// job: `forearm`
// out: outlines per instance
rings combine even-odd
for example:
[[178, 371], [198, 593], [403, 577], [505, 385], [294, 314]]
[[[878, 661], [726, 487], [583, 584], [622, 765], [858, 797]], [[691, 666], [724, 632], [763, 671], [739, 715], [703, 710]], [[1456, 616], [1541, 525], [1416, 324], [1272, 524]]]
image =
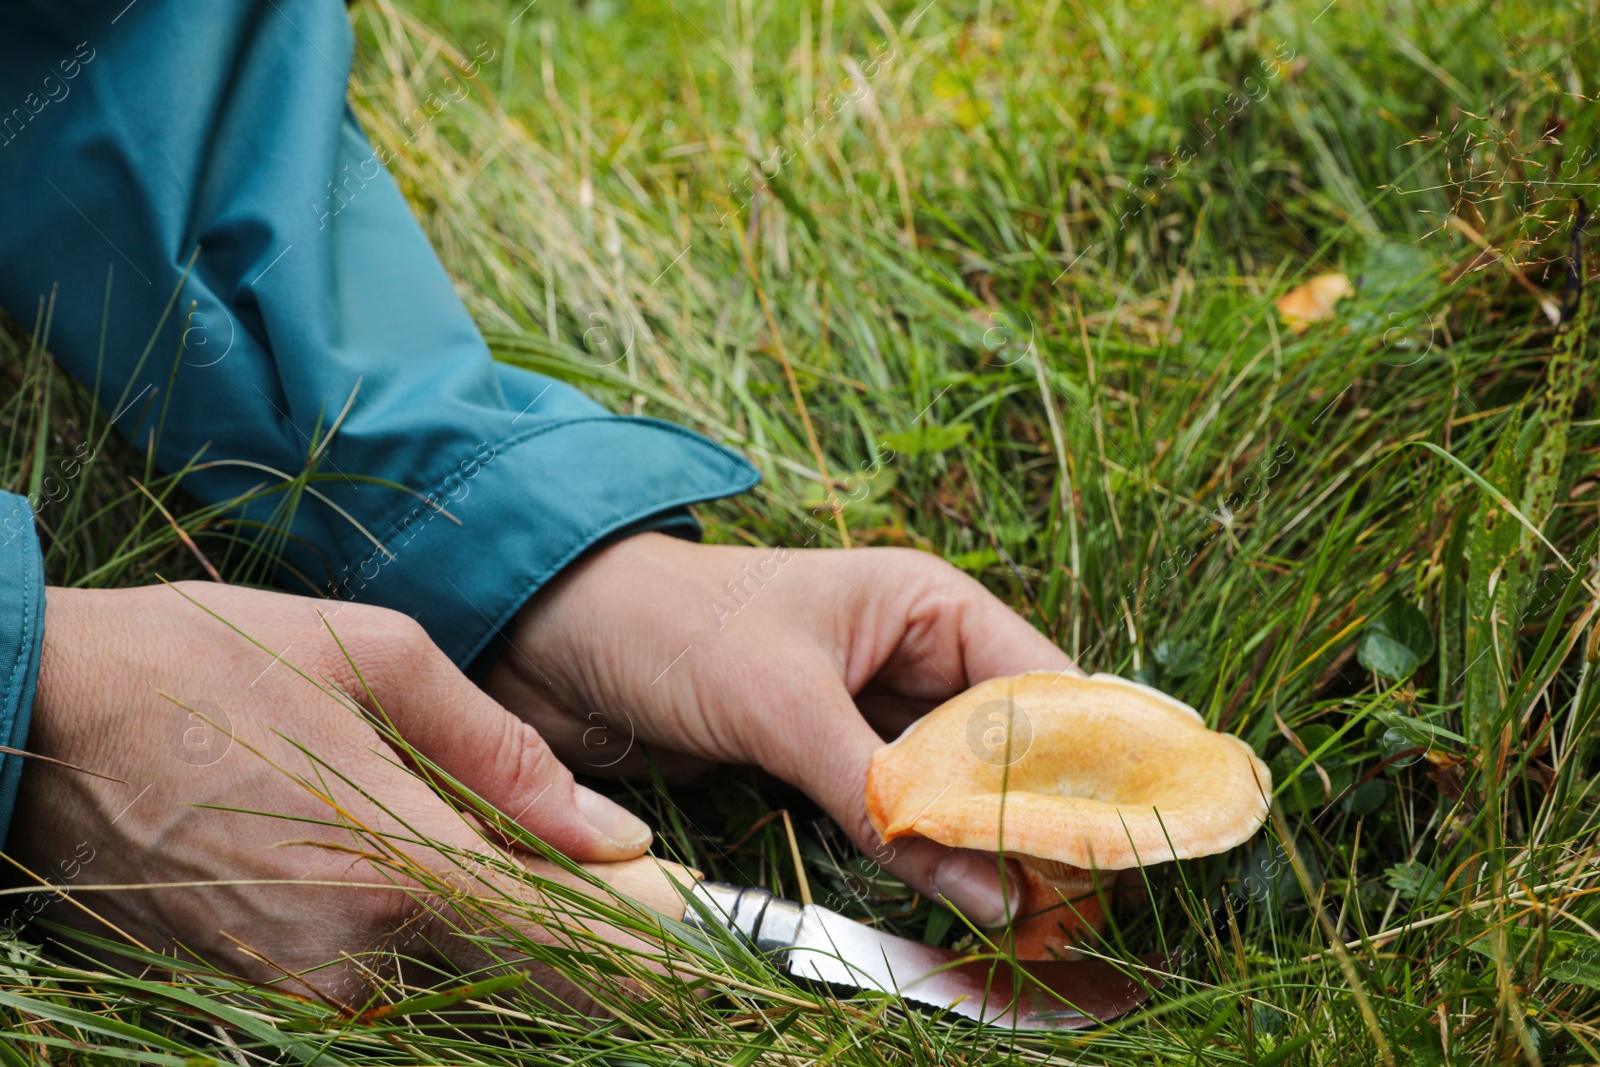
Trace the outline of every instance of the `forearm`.
[[283, 557], [296, 590], [394, 607], [418, 619], [459, 664], [488, 646], [531, 593], [598, 540], [651, 514], [749, 488], [756, 473], [737, 456], [675, 426], [613, 416], [567, 385], [495, 363], [407, 205], [344, 101], [353, 37], [342, 6], [328, 0], [220, 0], [196, 8], [169, 0], [145, 0], [132, 8], [22, 5], [0, 46], [0, 99], [25, 98], [33, 82], [87, 38], [94, 58], [80, 62], [68, 95], [43, 109], [0, 152], [0, 303], [25, 320], [43, 295], [56, 293], [49, 345], [74, 376], [99, 383], [99, 398], [128, 436], [169, 471], [199, 459], [184, 488], [213, 504], [247, 497], [237, 531], [272, 530], [265, 546]]

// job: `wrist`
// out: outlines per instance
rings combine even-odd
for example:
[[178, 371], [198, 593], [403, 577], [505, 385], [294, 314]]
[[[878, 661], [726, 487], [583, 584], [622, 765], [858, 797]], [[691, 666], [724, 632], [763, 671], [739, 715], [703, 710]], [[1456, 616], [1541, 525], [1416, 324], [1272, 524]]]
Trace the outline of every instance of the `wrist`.
[[490, 679], [513, 643], [526, 652], [523, 636], [531, 630], [531, 621], [552, 598], [552, 594], [569, 576], [594, 564], [599, 557], [623, 542], [647, 542], [656, 538], [687, 544], [698, 544], [701, 533], [700, 525], [686, 506], [657, 513], [608, 534], [598, 540], [553, 578], [533, 593], [516, 612], [509, 627], [496, 632], [482, 651], [463, 667], [463, 671], [477, 686], [487, 687]]
[[653, 577], [674, 566], [677, 558], [685, 551], [694, 551], [702, 546], [661, 532], [643, 531], [597, 544], [529, 598], [516, 616], [517, 634], [551, 634], [594, 621], [615, 606], [633, 600], [647, 592]]
[[[109, 593], [52, 586], [45, 589], [45, 609], [39, 668], [33, 707], [33, 737], [36, 747], [46, 744], [53, 724], [59, 720], [58, 709], [83, 700], [84, 694], [77, 693], [78, 659], [92, 646], [81, 633], [91, 610], [105, 615], [104, 605], [95, 602], [105, 598]], [[101, 633], [96, 644], [113, 655], [117, 654], [109, 635]], [[104, 677], [109, 671], [96, 671]]]
[[702, 549], [698, 545], [659, 532], [647, 531], [599, 546], [575, 561], [527, 601], [515, 616], [508, 633], [510, 646], [484, 676], [484, 686], [494, 696], [509, 675], [533, 684], [543, 698], [561, 706], [577, 706], [583, 693], [592, 694], [606, 689], [607, 675], [620, 668], [629, 650], [638, 651], [636, 628], [647, 621], [650, 605], [663, 597], [662, 579], [678, 568], [677, 555]]

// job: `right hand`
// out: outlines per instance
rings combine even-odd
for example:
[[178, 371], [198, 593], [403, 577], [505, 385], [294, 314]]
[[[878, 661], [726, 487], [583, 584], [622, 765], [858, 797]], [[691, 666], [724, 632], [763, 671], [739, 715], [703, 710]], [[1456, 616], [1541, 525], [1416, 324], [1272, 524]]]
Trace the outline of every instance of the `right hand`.
[[[417, 776], [362, 714], [383, 714], [412, 748], [550, 846], [575, 860], [621, 860], [641, 855], [651, 842], [646, 824], [575, 781], [534, 731], [471, 684], [409, 617], [385, 610], [200, 582], [114, 591], [48, 590], [44, 649], [27, 751], [77, 767], [26, 759], [7, 852], [34, 876], [74, 891], [69, 899], [54, 894], [46, 911], [54, 920], [104, 936], [124, 935], [152, 950], [171, 952], [180, 945], [236, 974], [360, 1006], [370, 974], [351, 960], [379, 947], [475, 969], [492, 961], [461, 933], [485, 926], [485, 912], [442, 902], [438, 888], [451, 885], [476, 897], [530, 903], [538, 894], [469, 856], [510, 859]], [[538, 942], [553, 939], [527, 918], [539, 912], [501, 905], [494, 913]], [[547, 974], [540, 977], [570, 1004], [593, 1006]], [[555, 864], [519, 861], [572, 882]], [[95, 885], [139, 888], [79, 892]]]

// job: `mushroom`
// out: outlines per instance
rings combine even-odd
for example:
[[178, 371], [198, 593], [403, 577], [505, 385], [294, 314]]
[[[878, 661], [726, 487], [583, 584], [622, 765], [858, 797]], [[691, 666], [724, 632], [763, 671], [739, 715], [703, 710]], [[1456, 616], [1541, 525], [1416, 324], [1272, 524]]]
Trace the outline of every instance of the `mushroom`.
[[1064, 957], [1105, 925], [1095, 874], [1222, 852], [1247, 841], [1266, 820], [1271, 774], [1248, 746], [1236, 737], [1210, 730], [1196, 710], [1148, 686], [1103, 673], [1085, 677], [1053, 672], [1033, 672], [985, 681], [939, 706], [873, 755], [866, 787], [866, 806], [873, 826], [885, 841], [917, 835], [956, 848], [1002, 853], [1017, 860], [1022, 872], [1021, 904], [1006, 937], [1020, 959]]

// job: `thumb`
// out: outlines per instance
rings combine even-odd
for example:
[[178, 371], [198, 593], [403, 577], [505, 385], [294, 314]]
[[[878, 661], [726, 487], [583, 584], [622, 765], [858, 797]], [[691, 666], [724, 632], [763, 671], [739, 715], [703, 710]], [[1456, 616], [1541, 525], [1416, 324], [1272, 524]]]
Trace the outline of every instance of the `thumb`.
[[968, 686], [992, 678], [1032, 671], [1055, 670], [1067, 675], [1082, 676], [1084, 672], [1075, 664], [1070, 656], [992, 593], [970, 578], [973, 594], [962, 602], [963, 610], [957, 614], [959, 644], [963, 651], [963, 666]]
[[873, 728], [866, 723], [841, 684], [822, 729], [810, 736], [817, 741], [797, 755], [798, 785], [822, 805], [870, 859], [920, 893], [953, 907], [977, 926], [998, 926], [1017, 913], [1020, 902], [1020, 870], [1008, 859], [1003, 870], [998, 855], [948, 847], [924, 838], [905, 838], [885, 843], [871, 824], [865, 805], [865, 788], [872, 754], [885, 743]]
[[380, 660], [398, 667], [364, 677], [382, 711], [407, 743], [511, 820], [569, 858], [581, 861], [611, 861], [639, 857], [651, 843], [650, 827], [601, 794], [578, 784], [536, 731], [478, 689], [420, 629], [403, 631], [399, 649], [383, 649]]

